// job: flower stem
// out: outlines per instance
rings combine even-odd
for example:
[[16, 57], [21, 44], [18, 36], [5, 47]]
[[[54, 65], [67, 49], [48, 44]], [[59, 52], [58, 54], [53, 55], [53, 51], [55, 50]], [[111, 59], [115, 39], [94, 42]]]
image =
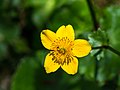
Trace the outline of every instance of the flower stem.
[[[93, 7], [91, 0], [86, 0], [88, 5], [89, 11], [90, 9], [91, 18], [93, 22], [93, 27], [94, 27], [93, 31], [97, 31], [99, 26], [98, 25], [98, 24], [95, 13]], [[98, 65], [99, 67], [99, 63], [97, 59], [97, 55], [102, 51], [100, 50], [94, 55], [95, 59], [95, 79], [97, 79], [98, 67], [99, 69]]]
[[93, 7], [91, 0], [87, 0], [87, 2], [90, 12], [93, 23], [94, 27], [94, 31], [97, 31], [99, 26], [97, 21], [95, 13]]
[[102, 45], [104, 46], [92, 47], [92, 49], [100, 49], [104, 48], [109, 50], [118, 55], [119, 56], [120, 56], [120, 52], [110, 46], [106, 45]]

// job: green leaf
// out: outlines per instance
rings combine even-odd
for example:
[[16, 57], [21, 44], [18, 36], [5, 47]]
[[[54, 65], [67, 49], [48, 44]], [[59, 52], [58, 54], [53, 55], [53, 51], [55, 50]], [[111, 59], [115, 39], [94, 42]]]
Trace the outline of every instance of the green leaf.
[[[107, 37], [109, 40], [108, 44], [115, 49], [119, 51], [120, 51], [120, 44], [119, 40], [120, 36], [120, 29], [119, 31], [120, 21], [119, 23], [120, 19], [120, 7], [116, 6], [111, 6], [106, 8], [102, 11], [104, 12], [99, 14], [103, 14], [100, 16], [104, 16], [100, 19], [100, 24], [102, 29], [104, 29], [107, 34]], [[104, 85], [105, 81], [107, 80], [111, 80], [117, 75], [119, 71], [120, 61], [119, 56], [118, 56], [112, 52], [108, 50], [104, 50], [104, 56], [101, 60], [100, 62], [99, 60], [99, 67], [100, 67], [98, 71], [98, 75], [97, 78], [100, 84], [100, 85]]]
[[[105, 45], [108, 45], [108, 37], [105, 31], [100, 29], [99, 27], [98, 30], [88, 35], [88, 37], [89, 41], [92, 46], [93, 47], [97, 47]], [[97, 60], [99, 60], [104, 57], [104, 52], [102, 51], [96, 56], [97, 58]], [[93, 56], [100, 50], [98, 49], [94, 49], [91, 51], [91, 55]]]
[[73, 26], [75, 30], [76, 37], [78, 37], [80, 34], [85, 33], [87, 32], [85, 31], [90, 31], [92, 28], [92, 23], [88, 7], [87, 8], [87, 4], [85, 0], [68, 0], [68, 2], [64, 3], [56, 12], [52, 12], [54, 13], [50, 22], [48, 22], [49, 24], [48, 28], [49, 27], [52, 29], [50, 30], [55, 30], [55, 32], [58, 28], [59, 27], [62, 25], [66, 25], [70, 24], [73, 25]]
[[95, 61], [93, 56], [88, 56], [80, 59], [79, 60], [79, 72], [81, 75], [85, 75], [85, 78], [89, 80], [94, 80], [95, 78], [94, 74], [95, 76]]
[[104, 50], [104, 56], [99, 62], [99, 67], [97, 77], [97, 79], [100, 85], [104, 85], [106, 80], [111, 80], [116, 76], [119, 71], [119, 67], [120, 63], [119, 56], [118, 56], [112, 52], [108, 50]]
[[103, 29], [107, 31], [107, 33], [109, 40], [109, 44], [114, 48], [115, 48], [120, 51], [120, 47], [119, 49], [120, 43], [118, 39], [120, 38], [120, 27], [119, 29], [120, 25], [120, 21], [119, 23], [120, 19], [120, 7], [115, 6], [111, 6], [111, 7], [106, 8], [103, 13], [104, 17], [102, 17], [102, 19], [100, 21], [101, 24]]
[[46, 2], [42, 7], [35, 9], [34, 14], [33, 12], [32, 18], [36, 26], [41, 27], [40, 25], [47, 20], [53, 11], [55, 7], [56, 3], [55, 5], [55, 0], [50, 0], [46, 1]]
[[98, 46], [107, 45], [108, 43], [108, 37], [105, 31], [100, 29], [100, 27], [98, 30], [90, 34], [89, 34], [88, 38], [90, 43], [91, 43], [92, 47], [94, 47]]
[[16, 72], [14, 76], [13, 77], [12, 81], [11, 90], [35, 90], [35, 85], [34, 87], [35, 78], [34, 80], [35, 76], [35, 72], [39, 65], [37, 61], [35, 60], [37, 59], [32, 58], [28, 57], [30, 58], [26, 58], [22, 59], [22, 60], [19, 66], [18, 67]]

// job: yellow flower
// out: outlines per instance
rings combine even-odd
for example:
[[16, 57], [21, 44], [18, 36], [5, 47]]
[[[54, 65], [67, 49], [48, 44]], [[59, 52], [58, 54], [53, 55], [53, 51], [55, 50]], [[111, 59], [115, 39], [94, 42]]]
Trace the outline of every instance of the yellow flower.
[[41, 33], [41, 40], [44, 47], [50, 50], [51, 50], [49, 54], [48, 53], [45, 59], [44, 66], [47, 73], [55, 72], [60, 66], [65, 72], [67, 72], [69, 74], [73, 74], [77, 73], [78, 67], [78, 59], [75, 57], [83, 57], [89, 54], [90, 50], [91, 50], [91, 46], [88, 41], [84, 40], [85, 39], [81, 39], [73, 40], [75, 39], [73, 27], [70, 25], [64, 26], [64, 25], [62, 26], [58, 29], [56, 33], [53, 32], [49, 30], [43, 30]]

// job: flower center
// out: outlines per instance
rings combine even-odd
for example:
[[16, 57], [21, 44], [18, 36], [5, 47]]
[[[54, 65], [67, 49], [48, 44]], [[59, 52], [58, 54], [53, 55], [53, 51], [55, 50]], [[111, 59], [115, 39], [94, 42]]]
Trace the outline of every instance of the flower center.
[[59, 51], [58, 52], [63, 55], [67, 52], [66, 51], [65, 48], [61, 48], [57, 50]]
[[51, 51], [50, 56], [51, 54], [53, 58], [51, 59], [55, 62], [53, 63], [57, 63], [61, 65], [68, 64], [70, 63], [72, 59], [73, 59], [71, 49], [72, 51], [73, 42], [66, 37], [61, 37], [63, 38], [59, 38], [54, 41], [52, 45], [52, 50], [54, 51]]

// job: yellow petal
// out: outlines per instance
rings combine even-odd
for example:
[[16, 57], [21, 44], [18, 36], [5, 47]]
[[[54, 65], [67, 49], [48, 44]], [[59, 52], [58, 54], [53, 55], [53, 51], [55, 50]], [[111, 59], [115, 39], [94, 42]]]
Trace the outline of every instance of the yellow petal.
[[50, 52], [49, 55], [48, 53], [45, 59], [44, 66], [47, 73], [55, 72], [55, 71], [61, 66], [57, 64], [59, 63], [53, 63], [55, 62], [51, 59], [53, 58], [51, 54], [50, 56]]
[[56, 34], [53, 32], [49, 30], [43, 30], [41, 33], [41, 41], [44, 47], [48, 49], [51, 49], [51, 45], [52, 43], [56, 38]]
[[61, 68], [66, 72], [69, 74], [73, 74], [77, 73], [78, 67], [78, 59], [76, 57], [72, 57], [74, 58], [70, 61], [72, 62], [68, 62], [70, 63], [68, 64], [61, 65]]
[[72, 49], [73, 55], [74, 56], [80, 57], [84, 57], [84, 56], [88, 55], [91, 49], [91, 46], [88, 41], [87, 41], [83, 39], [78, 39], [74, 41], [74, 45]]
[[61, 37], [66, 37], [72, 41], [74, 40], [74, 31], [72, 26], [71, 25], [67, 25], [66, 28], [64, 25], [62, 26], [58, 29], [56, 33], [57, 37], [63, 38]]

